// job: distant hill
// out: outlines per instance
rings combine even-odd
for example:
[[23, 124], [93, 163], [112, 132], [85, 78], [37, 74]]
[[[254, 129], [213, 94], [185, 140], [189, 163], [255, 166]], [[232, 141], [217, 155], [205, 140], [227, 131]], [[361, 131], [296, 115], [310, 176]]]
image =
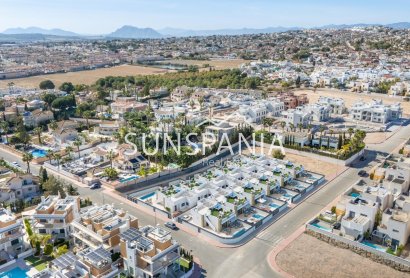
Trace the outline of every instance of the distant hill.
[[2, 33], [5, 34], [9, 34], [7, 35], [14, 34], [39, 34], [57, 36], [63, 36], [67, 37], [72, 36], [81, 36], [78, 34], [73, 32], [67, 31], [60, 29], [45, 29], [37, 27], [33, 27], [23, 28], [17, 27], [19, 28], [11, 28], [7, 29]]
[[166, 37], [210, 36], [217, 35], [234, 35], [257, 34], [283, 32], [295, 30], [318, 29], [345, 29], [357, 27], [383, 26], [395, 29], [410, 29], [410, 22], [399, 22], [388, 24], [366, 24], [362, 23], [354, 24], [333, 24], [320, 26], [311, 28], [299, 27], [284, 27], [280, 26], [276, 27], [258, 28], [221, 29], [211, 30], [195, 30], [175, 28], [166, 28], [158, 30], [150, 28], [139, 28], [134, 26], [126, 25], [107, 35], [82, 35], [73, 32], [60, 29], [46, 29], [37, 27], [19, 28], [9, 28], [0, 34], [0, 41], [4, 42], [21, 41], [34, 41], [43, 40], [47, 41], [66, 40], [107, 39], [113, 38], [128, 39], [156, 39]]
[[188, 36], [201, 36], [224, 35], [234, 35], [257, 34], [268, 33], [283, 32], [293, 30], [300, 30], [304, 28], [298, 27], [283, 27], [279, 26], [279, 27], [256, 28], [227, 29], [205, 30], [191, 30], [185, 29], [169, 28], [165, 28], [158, 31], [165, 36], [185, 37]]
[[410, 29], [410, 23], [408, 22], [397, 22], [399, 23], [395, 23], [384, 25], [387, 27], [389, 27], [395, 29]]
[[113, 38], [118, 38], [137, 39], [154, 39], [163, 37], [160, 33], [151, 28], [140, 28], [132, 26], [126, 25], [122, 27], [113, 32], [106, 36], [106, 37]]

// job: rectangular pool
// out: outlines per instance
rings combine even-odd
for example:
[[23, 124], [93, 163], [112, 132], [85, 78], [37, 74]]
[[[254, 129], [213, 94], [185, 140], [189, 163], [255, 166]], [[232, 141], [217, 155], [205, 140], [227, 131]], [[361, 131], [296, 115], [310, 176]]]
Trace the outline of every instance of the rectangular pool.
[[17, 267], [5, 272], [0, 272], [0, 277], [5, 278], [22, 278], [29, 277], [26, 272], [28, 272], [27, 271], [20, 269], [22, 268]]
[[322, 226], [316, 222], [312, 224], [311, 225], [316, 227], [320, 229], [328, 232], [332, 232], [332, 230], [328, 228]]
[[132, 176], [125, 178], [120, 179], [121, 184], [122, 183], [134, 180], [139, 178], [139, 176], [135, 175], [133, 176]]
[[370, 247], [382, 252], [386, 252], [386, 249], [383, 248], [377, 245], [367, 241], [360, 242], [362, 243], [362, 244]]
[[153, 197], [156, 193], [155, 191], [153, 192], [152, 192], [146, 195], [140, 197], [139, 199], [144, 201]]

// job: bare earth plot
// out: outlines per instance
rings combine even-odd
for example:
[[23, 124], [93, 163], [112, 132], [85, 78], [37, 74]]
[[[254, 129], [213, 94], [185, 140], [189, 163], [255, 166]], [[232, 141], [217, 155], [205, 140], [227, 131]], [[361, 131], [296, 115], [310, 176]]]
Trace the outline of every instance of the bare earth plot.
[[[340, 162], [340, 165], [319, 160], [311, 157], [294, 154], [286, 153], [285, 159], [290, 161], [296, 164], [301, 164], [307, 170], [313, 172], [319, 173], [323, 175], [327, 178], [329, 178], [337, 173], [340, 173], [346, 169]], [[268, 156], [272, 157], [272, 154], [268, 154], [269, 148], [269, 143], [264, 149], [264, 154]], [[260, 147], [256, 147], [255, 152], [257, 155], [261, 153]], [[243, 152], [246, 154], [251, 153], [248, 149]]]
[[13, 82], [18, 86], [29, 88], [39, 87], [38, 86], [41, 81], [49, 79], [58, 87], [61, 83], [66, 82], [71, 82], [74, 84], [84, 84], [91, 85], [100, 78], [108, 76], [116, 76], [139, 75], [162, 74], [170, 71], [158, 68], [150, 67], [127, 65], [118, 66], [109, 68], [104, 68], [92, 70], [64, 73], [52, 74], [35, 76], [24, 78], [12, 79], [4, 80], [0, 81], [0, 88], [6, 88], [8, 83]]
[[370, 94], [358, 93], [329, 89], [317, 89], [316, 93], [311, 90], [305, 90], [296, 90], [295, 93], [297, 95], [304, 93], [308, 95], [310, 103], [314, 103], [318, 100], [320, 96], [335, 97], [340, 97], [344, 99], [346, 107], [349, 108], [355, 103], [360, 100], [367, 102], [371, 101], [373, 99], [382, 99], [385, 104], [391, 104], [395, 103], [400, 102], [403, 109], [403, 114], [410, 114], [410, 102], [403, 102], [400, 97], [392, 97], [387, 95], [379, 94]]
[[310, 277], [314, 278], [327, 277], [388, 277], [390, 278], [409, 277], [408, 274], [403, 273], [381, 264], [375, 262], [346, 249], [342, 249], [331, 245], [306, 234], [303, 234], [276, 256], [276, 261], [280, 268], [293, 276], [306, 278]]

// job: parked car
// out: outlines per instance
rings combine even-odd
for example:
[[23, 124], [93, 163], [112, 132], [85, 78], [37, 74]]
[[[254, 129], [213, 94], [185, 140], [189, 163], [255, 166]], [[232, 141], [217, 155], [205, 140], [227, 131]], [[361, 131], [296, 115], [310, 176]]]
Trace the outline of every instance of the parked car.
[[341, 224], [342, 223], [338, 222], [334, 224], [333, 223], [333, 228], [337, 230], [340, 230], [341, 226]]
[[367, 176], [367, 172], [364, 170], [360, 170], [358, 173], [359, 176], [363, 177]]
[[16, 167], [21, 168], [21, 166], [16, 162], [12, 162], [12, 165]]
[[90, 189], [96, 189], [101, 188], [101, 184], [99, 183], [94, 183], [90, 185]]
[[171, 222], [168, 222], [164, 223], [164, 226], [173, 230], [177, 230], [178, 229], [176, 225], [174, 224], [176, 223]]

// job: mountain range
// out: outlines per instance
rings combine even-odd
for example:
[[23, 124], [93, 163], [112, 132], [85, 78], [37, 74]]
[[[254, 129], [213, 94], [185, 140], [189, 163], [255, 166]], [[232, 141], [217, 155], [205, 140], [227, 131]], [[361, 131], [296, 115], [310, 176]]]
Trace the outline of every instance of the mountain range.
[[395, 29], [410, 29], [410, 22], [397, 22], [399, 23], [385, 24], [366, 24], [360, 23], [356, 24], [326, 25], [312, 28], [296, 27], [284, 27], [280, 26], [276, 27], [259, 28], [222, 29], [210, 30], [196, 30], [172, 28], [164, 28], [159, 30], [155, 30], [151, 28], [140, 28], [128, 25], [123, 26], [111, 33], [100, 35], [84, 35], [60, 29], [45, 29], [37, 27], [19, 28], [10, 28], [0, 33], [0, 38], [3, 37], [13, 35], [30, 35], [37, 34], [60, 37], [92, 38], [96, 37], [101, 38], [138, 39], [155, 39], [167, 37], [209, 36], [214, 35], [240, 35], [249, 34], [272, 33], [289, 31], [293, 30], [316, 29], [344, 29], [356, 27], [383, 26]]

